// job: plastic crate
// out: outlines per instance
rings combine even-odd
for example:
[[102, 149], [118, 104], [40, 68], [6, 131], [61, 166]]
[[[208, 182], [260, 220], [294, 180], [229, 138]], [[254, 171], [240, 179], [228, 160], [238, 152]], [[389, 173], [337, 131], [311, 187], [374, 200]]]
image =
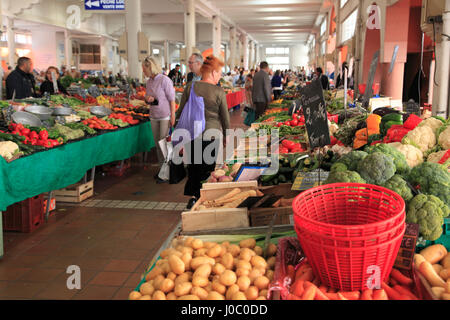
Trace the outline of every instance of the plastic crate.
[[43, 205], [44, 199], [43, 195], [39, 195], [25, 200], [10, 206], [6, 210], [3, 215], [3, 230], [8, 231], [16, 231], [26, 233], [32, 232], [36, 229], [43, 223], [44, 219], [44, 210]]
[[444, 221], [443, 229], [443, 233], [440, 238], [434, 241], [430, 241], [428, 240], [420, 242], [418, 241], [416, 245], [416, 252], [418, 252], [426, 247], [427, 247], [434, 244], [441, 244], [445, 246], [449, 251], [450, 249], [450, 218], [445, 218]]

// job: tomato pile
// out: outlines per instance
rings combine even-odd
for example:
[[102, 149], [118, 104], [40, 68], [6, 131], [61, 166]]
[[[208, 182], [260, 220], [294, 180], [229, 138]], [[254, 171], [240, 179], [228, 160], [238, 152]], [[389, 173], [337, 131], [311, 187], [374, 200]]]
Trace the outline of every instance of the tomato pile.
[[132, 125], [138, 124], [139, 122], [139, 120], [134, 120], [132, 116], [130, 115], [125, 115], [121, 113], [113, 113], [108, 116], [110, 117], [108, 118], [119, 119]]
[[47, 130], [43, 129], [39, 131], [39, 133], [23, 126], [22, 124], [11, 123], [9, 128], [10, 128], [12, 134], [14, 134], [25, 137], [23, 143], [35, 146], [40, 146], [48, 148], [52, 148], [63, 143], [60, 140], [48, 139], [49, 134]]
[[87, 104], [97, 104], [97, 100], [93, 97], [89, 95], [88, 96], [87, 95], [85, 99], [79, 95], [75, 94], [74, 97], [78, 99]]
[[278, 127], [280, 127], [283, 125], [294, 127], [300, 126], [304, 126], [305, 124], [305, 119], [303, 115], [302, 116], [298, 115], [300, 114], [294, 113], [291, 120], [287, 120], [284, 122], [279, 122], [275, 125]]
[[279, 152], [280, 154], [295, 153], [303, 152], [307, 151], [303, 149], [300, 143], [285, 139], [281, 143], [281, 147], [279, 148]]
[[82, 121], [82, 123], [90, 127], [90, 128], [104, 130], [113, 130], [119, 128], [116, 126], [114, 126], [109, 123], [106, 121], [98, 118], [94, 116], [94, 117]]

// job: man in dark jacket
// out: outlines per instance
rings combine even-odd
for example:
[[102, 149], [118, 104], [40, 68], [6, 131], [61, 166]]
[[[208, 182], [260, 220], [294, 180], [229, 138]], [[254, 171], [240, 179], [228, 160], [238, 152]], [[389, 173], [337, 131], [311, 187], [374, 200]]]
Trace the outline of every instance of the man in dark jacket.
[[6, 92], [8, 100], [12, 98], [15, 91], [15, 99], [21, 99], [31, 97], [37, 97], [35, 89], [35, 81], [34, 77], [32, 73], [33, 67], [31, 59], [26, 57], [22, 57], [18, 59], [17, 66], [15, 70], [11, 72], [6, 80]]
[[170, 71], [168, 76], [172, 81], [174, 85], [181, 85], [182, 83], [182, 75], [180, 71], [180, 66], [178, 63], [175, 68]]
[[252, 96], [255, 109], [255, 115], [256, 119], [260, 117], [265, 111], [268, 105], [272, 99], [272, 91], [271, 82], [269, 76], [269, 67], [267, 62], [264, 61], [260, 63], [260, 71], [257, 72], [254, 77], [253, 82]]
[[323, 72], [322, 68], [318, 67], [319, 68], [316, 68], [317, 77], [321, 82], [323, 90], [329, 90], [329, 81], [327, 76], [323, 74]]

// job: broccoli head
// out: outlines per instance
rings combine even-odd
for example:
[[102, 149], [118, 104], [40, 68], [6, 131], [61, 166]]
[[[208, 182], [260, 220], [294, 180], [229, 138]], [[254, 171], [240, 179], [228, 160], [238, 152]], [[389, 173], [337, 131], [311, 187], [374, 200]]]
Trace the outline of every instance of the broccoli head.
[[443, 231], [444, 217], [448, 216], [450, 209], [438, 198], [432, 195], [419, 194], [410, 201], [407, 208], [407, 215], [406, 220], [407, 222], [419, 224], [419, 231], [423, 237], [427, 240], [433, 241], [437, 239], [441, 236]]
[[382, 185], [394, 175], [396, 169], [392, 157], [380, 152], [373, 152], [366, 157], [361, 161], [357, 164], [357, 171], [363, 179], [367, 181], [368, 184]]
[[407, 202], [413, 198], [413, 196], [412, 192], [407, 183], [401, 176], [396, 174], [382, 185], [382, 186], [395, 192], [398, 194]]
[[352, 151], [342, 156], [336, 163], [341, 163], [347, 166], [347, 169], [351, 171], [355, 171], [357, 168], [357, 164], [362, 160], [369, 154], [363, 151]]
[[447, 170], [446, 167], [437, 163], [427, 162], [423, 162], [413, 168], [408, 176], [408, 181], [414, 186], [419, 185], [420, 191], [423, 193], [436, 196], [444, 202], [448, 206], [450, 206], [450, 174]]
[[411, 169], [408, 164], [406, 160], [406, 158], [402, 153], [392, 146], [387, 144], [377, 144], [373, 146], [371, 146], [366, 148], [366, 150], [369, 154], [375, 152], [380, 152], [384, 154], [388, 155], [392, 157], [395, 165], [396, 167], [396, 173], [401, 174], [405, 174], [409, 173], [410, 169]]
[[347, 171], [348, 169], [348, 167], [343, 163], [338, 162], [334, 163], [331, 167], [330, 171]]
[[353, 171], [347, 171], [331, 171], [327, 179], [324, 183], [326, 184], [335, 183], [365, 183], [367, 182], [363, 179], [361, 177], [357, 172]]

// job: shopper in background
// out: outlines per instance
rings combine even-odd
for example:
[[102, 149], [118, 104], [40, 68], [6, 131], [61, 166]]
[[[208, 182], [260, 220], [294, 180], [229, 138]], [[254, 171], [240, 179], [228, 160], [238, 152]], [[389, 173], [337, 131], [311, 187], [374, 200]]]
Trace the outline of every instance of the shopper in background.
[[15, 91], [15, 99], [21, 99], [31, 97], [37, 97], [35, 86], [35, 81], [34, 77], [32, 73], [33, 67], [32, 60], [27, 57], [22, 57], [18, 59], [17, 66], [14, 71], [10, 73], [6, 80], [6, 90], [7, 100], [12, 99]]
[[[169, 129], [175, 125], [175, 90], [172, 82], [169, 77], [162, 74], [162, 68], [156, 57], [148, 56], [142, 64], [143, 72], [148, 79], [146, 86], [146, 92], [145, 99], [148, 104], [150, 104], [150, 117], [153, 136], [156, 147], [159, 166], [161, 166], [165, 160], [158, 142], [169, 134]], [[160, 179], [157, 173], [154, 177], [157, 183], [167, 182]]]
[[247, 76], [245, 82], [245, 89], [246, 101], [248, 106], [253, 109], [252, 91], [253, 87], [253, 75], [251, 71]]
[[67, 76], [68, 75], [74, 79], [77, 79], [81, 78], [81, 73], [77, 70], [75, 66], [72, 66], [70, 71], [67, 72]]
[[280, 70], [277, 70], [272, 78], [271, 83], [272, 88], [274, 97], [274, 100], [278, 100], [281, 95], [282, 89], [282, 84], [286, 83], [285, 82], [284, 78], [283, 80], [280, 74]]
[[3, 80], [6, 80], [8, 76], [12, 71], [12, 67], [10, 66], [8, 66], [7, 70], [3, 75]]
[[[177, 114], [177, 118], [179, 118], [193, 89], [196, 96], [203, 97], [205, 114], [205, 131], [209, 129], [216, 129], [222, 131], [225, 140], [226, 131], [230, 126], [230, 121], [225, 91], [222, 88], [217, 86], [222, 74], [221, 70], [224, 64], [221, 60], [211, 55], [206, 58], [201, 68], [202, 80], [194, 82], [183, 93]], [[193, 197], [188, 201], [188, 209], [191, 208], [200, 196], [201, 182], [207, 179], [212, 171], [215, 169], [215, 162], [212, 164], [206, 164], [203, 156], [193, 158], [195, 153], [199, 153], [204, 154], [204, 150], [211, 144], [218, 150], [219, 139], [212, 140], [204, 138], [201, 134], [197, 139], [193, 140], [184, 147], [191, 164], [187, 165], [187, 173], [188, 177], [184, 191], [184, 195]], [[195, 144], [202, 145], [202, 150], [195, 150]], [[201, 158], [201, 163], [197, 163], [199, 159], [194, 158]], [[213, 154], [214, 158], [217, 158], [217, 154]], [[209, 146], [208, 150], [213, 148]], [[200, 140], [202, 142], [194, 142]]]
[[180, 71], [180, 66], [181, 65], [177, 64], [174, 69], [173, 69], [170, 71], [168, 76], [172, 81], [174, 85], [181, 85], [182, 83], [182, 75]]
[[61, 68], [60, 75], [62, 77], [67, 75], [67, 70], [66, 66], [63, 65]]
[[53, 82], [53, 76], [55, 76], [55, 79], [57, 83], [58, 91], [58, 92], [66, 95], [68, 94], [66, 90], [62, 85], [59, 80], [60, 74], [57, 68], [52, 66], [47, 69], [47, 70], [45, 74], [45, 81], [41, 84], [40, 88], [40, 92], [42, 96], [43, 95], [47, 92], [51, 95], [55, 94], [55, 92]]
[[323, 71], [321, 67], [317, 67], [316, 70], [317, 80], [318, 78], [321, 82], [323, 90], [329, 90], [329, 81], [327, 76], [323, 74]]
[[187, 78], [187, 83], [191, 82], [192, 81], [196, 81], [201, 80], [201, 74], [200, 70], [203, 63], [203, 57], [201, 54], [197, 53], [193, 53], [190, 57], [188, 61], [188, 66], [191, 72], [188, 73]]
[[267, 62], [264, 61], [260, 63], [260, 71], [256, 73], [253, 82], [252, 96], [253, 102], [255, 106], [255, 115], [256, 119], [260, 117], [265, 111], [268, 105], [272, 99], [271, 94], [272, 90], [271, 83], [269, 76], [269, 72], [270, 70]]

